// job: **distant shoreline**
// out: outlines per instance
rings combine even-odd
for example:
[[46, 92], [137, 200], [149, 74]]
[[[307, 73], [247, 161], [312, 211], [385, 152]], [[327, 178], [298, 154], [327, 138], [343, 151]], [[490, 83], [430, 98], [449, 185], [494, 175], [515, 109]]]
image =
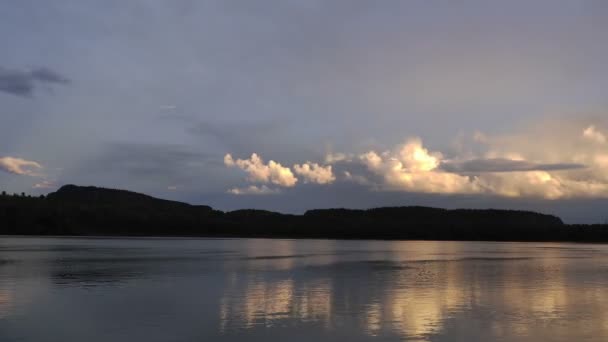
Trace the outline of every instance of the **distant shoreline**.
[[364, 210], [344, 209], [324, 209], [310, 210], [302, 215], [284, 214], [261, 210], [238, 210], [230, 212], [219, 211], [209, 207], [159, 199], [130, 191], [68, 185], [45, 197], [32, 197], [20, 195], [0, 195], [0, 235], [11, 236], [137, 237], [214, 238], [316, 239], [335, 240], [470, 241], [521, 242], [563, 242], [608, 243], [608, 225], [566, 225], [559, 217], [527, 211], [485, 209], [458, 209], [452, 210], [424, 207], [389, 207]]
[[541, 243], [580, 244], [589, 245], [591, 244], [604, 245], [608, 244], [608, 241], [579, 241], [557, 240], [460, 240], [422, 239], [392, 239], [370, 238], [363, 239], [355, 238], [318, 238], [273, 236], [269, 237], [259, 236], [198, 236], [146, 235], [34, 235], [12, 234], [0, 234], [0, 239], [5, 238], [12, 238], [71, 239], [87, 239], [144, 240], [239, 240], [243, 239], [264, 240], [289, 240], [298, 241], [302, 240], [315, 241], [373, 241], [418, 242], [474, 242], [507, 243]]

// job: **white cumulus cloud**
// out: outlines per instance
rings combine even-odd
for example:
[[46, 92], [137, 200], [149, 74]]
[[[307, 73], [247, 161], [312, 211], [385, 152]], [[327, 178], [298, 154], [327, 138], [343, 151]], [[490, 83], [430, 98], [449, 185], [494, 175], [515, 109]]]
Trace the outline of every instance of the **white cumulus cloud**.
[[430, 152], [422, 146], [420, 138], [413, 138], [393, 150], [380, 153], [372, 151], [360, 155], [359, 159], [370, 171], [384, 180], [384, 187], [388, 190], [398, 190], [412, 192], [439, 193], [468, 193], [479, 192], [476, 186], [469, 177], [443, 171], [438, 168], [441, 162], [441, 154], [436, 152]]
[[251, 182], [266, 183], [270, 183], [285, 187], [291, 187], [295, 186], [298, 180], [294, 175], [290, 168], [282, 166], [281, 164], [271, 160], [266, 164], [258, 154], [253, 153], [249, 159], [240, 159], [234, 160], [230, 154], [225, 155], [224, 160], [225, 165], [229, 167], [237, 167], [248, 173], [248, 180]]
[[[577, 141], [580, 132], [575, 124], [570, 126], [560, 122], [558, 129], [551, 125], [544, 125], [543, 129], [507, 136], [484, 136], [484, 139], [474, 139], [476, 143], [483, 143], [487, 150], [481, 155], [461, 159], [457, 156], [452, 159], [445, 159], [442, 153], [428, 151], [418, 138], [411, 139], [391, 150], [382, 152], [370, 151], [359, 155], [358, 161], [374, 175], [380, 177], [381, 182], [373, 188], [396, 191], [453, 194], [483, 194], [510, 197], [533, 197], [551, 199], [590, 197], [608, 197], [608, 151], [602, 148], [603, 136], [595, 126], [587, 126], [583, 134], [587, 142], [582, 144]], [[348, 171], [346, 180], [355, 181]]]
[[304, 182], [308, 183], [325, 184], [329, 184], [333, 183], [336, 179], [333, 173], [331, 165], [325, 166], [320, 165], [316, 163], [306, 162], [301, 165], [295, 164], [293, 168], [296, 174], [303, 177]]
[[[476, 132], [468, 141], [464, 140], [457, 150], [447, 154], [427, 149], [420, 138], [411, 138], [391, 149], [358, 153], [333, 153], [326, 156], [324, 165], [309, 161], [301, 164], [294, 164], [293, 170], [273, 161], [266, 163], [255, 153], [248, 159], [235, 159], [228, 153], [223, 160], [226, 166], [239, 168], [246, 172], [250, 182], [291, 187], [295, 186], [298, 180], [294, 174], [301, 178], [303, 182], [328, 185], [337, 181], [334, 171], [341, 176], [339, 181], [352, 182], [375, 191], [395, 191], [442, 194], [478, 194], [508, 197], [529, 197], [549, 199], [578, 198], [608, 198], [608, 139], [597, 124], [582, 125], [578, 122], [557, 122], [551, 121], [529, 126], [527, 130], [518, 133], [493, 136]], [[258, 193], [276, 193], [276, 190], [265, 187], [251, 186], [247, 188], [236, 188], [228, 191], [235, 194]]]

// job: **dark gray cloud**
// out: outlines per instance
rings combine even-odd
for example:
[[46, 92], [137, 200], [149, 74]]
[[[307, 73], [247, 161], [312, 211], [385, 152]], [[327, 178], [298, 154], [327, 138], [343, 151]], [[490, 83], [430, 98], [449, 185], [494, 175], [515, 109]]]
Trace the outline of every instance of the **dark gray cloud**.
[[302, 138], [297, 136], [290, 119], [280, 120], [262, 120], [254, 122], [232, 122], [228, 123], [208, 122], [198, 122], [191, 125], [188, 129], [189, 133], [211, 144], [216, 144], [217, 150], [232, 154], [236, 157], [247, 157], [254, 153], [258, 153], [265, 159], [274, 159], [286, 164], [290, 164], [321, 156], [321, 152], [305, 146], [301, 143]]
[[200, 189], [210, 186], [208, 180], [216, 180], [222, 177], [215, 174], [215, 170], [225, 170], [221, 160], [221, 156], [213, 156], [199, 152], [190, 147], [176, 144], [114, 142], [107, 143], [81, 163], [65, 170], [60, 177], [60, 181], [85, 185], [98, 185], [112, 187], [120, 187], [142, 192], [158, 193], [158, 191], [170, 187], [178, 186], [181, 188]]
[[[199, 148], [188, 145], [176, 143], [163, 143], [122, 141], [120, 142], [106, 142], [97, 149], [91, 150], [88, 156], [82, 158], [78, 164], [66, 164], [53, 175], [53, 179], [59, 186], [65, 184], [91, 185], [112, 188], [119, 188], [144, 193], [161, 198], [198, 203], [190, 199], [194, 194], [219, 193], [224, 194], [229, 186], [235, 185], [242, 175], [227, 172], [221, 155], [217, 155], [203, 151]], [[4, 180], [0, 171], [0, 183]]]
[[219, 123], [201, 122], [190, 128], [189, 132], [195, 135], [209, 137], [216, 140], [220, 143], [227, 146], [232, 149], [251, 149], [254, 142], [263, 141], [274, 136], [283, 130], [284, 125], [274, 122], [255, 122], [249, 123], [245, 122], [223, 123]]
[[493, 159], [477, 159], [458, 162], [446, 162], [442, 163], [441, 168], [445, 171], [457, 173], [474, 173], [497, 172], [513, 172], [536, 171], [554, 171], [580, 169], [587, 167], [585, 165], [569, 163], [543, 164], [538, 164], [525, 161], [499, 158], [495, 158]]
[[193, 151], [189, 148], [181, 145], [161, 144], [131, 143], [109, 143], [102, 150], [100, 154], [90, 161], [89, 166], [107, 172], [111, 172], [116, 171], [135, 175], [139, 177], [170, 178], [179, 174], [190, 165], [197, 165], [209, 159], [207, 155]]
[[43, 67], [30, 70], [25, 70], [9, 69], [0, 67], [0, 91], [10, 94], [19, 96], [28, 97], [32, 96], [37, 86], [41, 84], [66, 84], [71, 83], [69, 79], [54, 71], [48, 68]]

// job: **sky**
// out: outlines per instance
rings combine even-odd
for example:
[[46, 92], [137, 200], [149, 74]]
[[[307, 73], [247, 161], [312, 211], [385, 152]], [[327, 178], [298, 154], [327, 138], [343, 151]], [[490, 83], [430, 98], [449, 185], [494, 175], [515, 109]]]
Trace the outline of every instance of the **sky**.
[[126, 189], [222, 209], [255, 208], [301, 213], [310, 208], [424, 205], [451, 208], [502, 208], [535, 210], [558, 215], [568, 222], [594, 223], [608, 220], [608, 2], [600, 0], [437, 1], [291, 0], [226, 1], [184, 0], [68, 0], [46, 1], [22, 0], [3, 4], [0, 13], [0, 188], [9, 192], [48, 193], [67, 183]]

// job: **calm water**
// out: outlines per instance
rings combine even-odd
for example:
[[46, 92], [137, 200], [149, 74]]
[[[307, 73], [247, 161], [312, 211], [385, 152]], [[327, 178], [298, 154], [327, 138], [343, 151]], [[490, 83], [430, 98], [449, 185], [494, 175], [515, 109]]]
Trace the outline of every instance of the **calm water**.
[[594, 245], [539, 243], [326, 241], [317, 240], [205, 239], [120, 239], [0, 238], [0, 341], [336, 341], [608, 341], [608, 246]]

